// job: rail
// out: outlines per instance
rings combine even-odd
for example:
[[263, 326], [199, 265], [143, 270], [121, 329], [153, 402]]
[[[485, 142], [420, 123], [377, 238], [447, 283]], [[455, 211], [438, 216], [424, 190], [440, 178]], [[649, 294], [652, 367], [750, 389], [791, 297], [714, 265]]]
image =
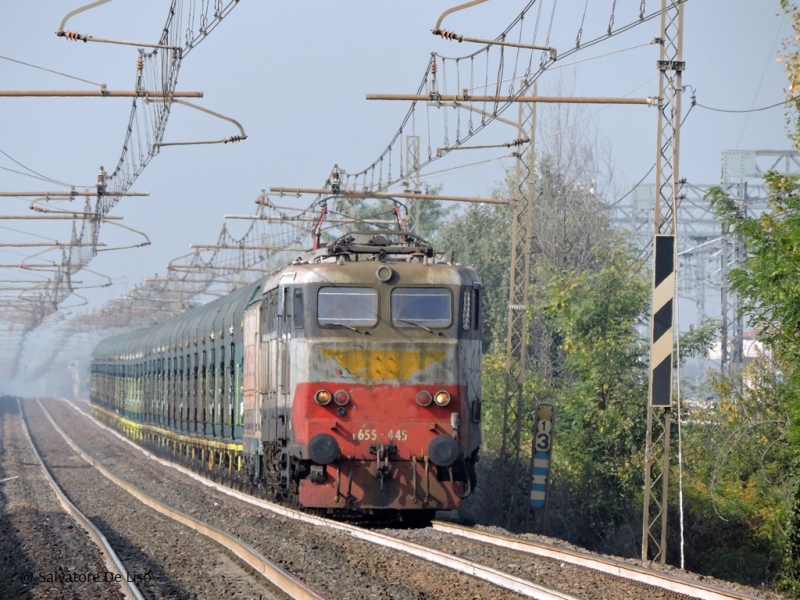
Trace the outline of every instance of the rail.
[[[97, 425], [131, 446], [153, 461], [176, 470], [217, 491], [288, 518], [343, 531], [354, 537], [389, 548], [402, 551], [422, 559], [441, 564], [488, 581], [502, 587], [538, 598], [551, 598], [564, 599], [572, 597], [564, 593], [555, 591], [452, 555], [371, 531], [307, 514], [270, 503], [232, 489], [212, 481], [182, 466], [156, 456], [84, 411], [75, 404], [62, 398], [61, 400]], [[458, 525], [434, 521], [433, 529], [518, 551], [534, 554], [678, 593], [700, 600], [761, 600], [755, 596], [707, 584], [670, 574], [658, 572], [609, 559], [516, 538], [489, 533]], [[522, 582], [533, 587], [520, 587]]]
[[95, 468], [105, 477], [123, 489], [144, 504], [163, 515], [180, 523], [218, 543], [233, 554], [279, 589], [295, 600], [326, 600], [326, 598], [313, 590], [303, 582], [278, 567], [250, 546], [237, 538], [214, 527], [167, 506], [145, 494], [130, 484], [118, 478], [82, 450], [55, 422], [49, 413], [37, 398], [37, 402], [52, 425], [70, 447], [86, 462]]
[[694, 581], [667, 573], [658, 573], [651, 570], [623, 563], [615, 560], [590, 555], [586, 553], [560, 548], [546, 544], [485, 532], [461, 525], [436, 521], [432, 525], [433, 529], [439, 531], [512, 550], [529, 553], [624, 578], [703, 600], [759, 600], [757, 597], [726, 589]]
[[125, 596], [137, 600], [144, 600], [144, 597], [133, 582], [129, 580], [127, 571], [118, 556], [102, 533], [65, 495], [47, 469], [30, 435], [19, 398], [17, 398], [17, 403], [24, 434], [29, 443], [47, 482], [55, 494], [62, 507], [82, 529], [84, 529], [101, 551], [106, 568], [118, 577], [114, 577], [120, 585]]
[[342, 532], [351, 536], [380, 546], [399, 551], [421, 559], [448, 567], [452, 569], [483, 580], [508, 590], [517, 592], [541, 600], [579, 600], [572, 595], [545, 587], [526, 580], [477, 563], [417, 544], [350, 525], [311, 515], [267, 502], [237, 491], [207, 479], [184, 467], [158, 457], [82, 410], [74, 404], [62, 398], [63, 401], [104, 430], [109, 432], [153, 461], [178, 471], [210, 488], [239, 500], [288, 518]]

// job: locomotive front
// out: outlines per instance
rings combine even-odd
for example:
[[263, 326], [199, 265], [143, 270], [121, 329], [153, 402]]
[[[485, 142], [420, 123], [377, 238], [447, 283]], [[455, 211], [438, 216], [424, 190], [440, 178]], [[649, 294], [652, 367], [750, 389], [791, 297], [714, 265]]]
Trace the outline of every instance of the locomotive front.
[[265, 479], [288, 486], [304, 507], [367, 512], [396, 511], [430, 511], [457, 508], [473, 489], [480, 437], [480, 284], [475, 270], [438, 259], [428, 244], [418, 241], [395, 243], [377, 234], [361, 244], [353, 236], [312, 260], [286, 269], [261, 303], [259, 370], [263, 375], [257, 400], [262, 418], [260, 436], [263, 446]]

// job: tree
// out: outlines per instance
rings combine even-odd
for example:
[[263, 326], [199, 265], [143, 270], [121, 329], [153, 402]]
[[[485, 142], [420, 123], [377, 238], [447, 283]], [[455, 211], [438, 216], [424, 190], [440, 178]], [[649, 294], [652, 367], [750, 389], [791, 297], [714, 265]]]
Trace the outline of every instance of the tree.
[[[741, 299], [742, 311], [756, 330], [758, 338], [765, 346], [773, 364], [773, 372], [768, 390], [770, 405], [775, 404], [791, 418], [789, 437], [794, 449], [800, 444], [800, 336], [800, 211], [800, 191], [799, 178], [769, 172], [765, 177], [770, 192], [769, 211], [755, 217], [746, 217], [733, 200], [719, 188], [711, 190], [709, 196], [714, 210], [746, 250], [747, 255], [743, 265], [729, 274], [731, 285]], [[782, 589], [800, 598], [800, 488], [794, 483], [795, 500], [783, 502], [794, 504], [789, 523], [782, 578]], [[800, 483], [800, 477], [795, 473], [795, 479]]]
[[[604, 203], [604, 191], [597, 186], [602, 171], [597, 142], [588, 131], [575, 128], [572, 107], [559, 107], [542, 117], [539, 123], [556, 134], [538, 133], [547, 141], [538, 150], [536, 171], [531, 184], [524, 183], [522, 193], [532, 193], [531, 264], [528, 314], [528, 362], [524, 387], [526, 421], [530, 421], [537, 403], [548, 402], [556, 405], [557, 419], [548, 532], [598, 550], [610, 550], [633, 556], [641, 533], [629, 535], [641, 525], [641, 486], [644, 443], [647, 368], [642, 359], [647, 353], [635, 329], [646, 313], [649, 286], [643, 262], [635, 260], [626, 244], [613, 232]], [[475, 518], [498, 511], [495, 481], [501, 471], [498, 458], [502, 433], [509, 278], [511, 208], [504, 206], [474, 206], [452, 216], [435, 240], [439, 248], [454, 249], [457, 261], [476, 266], [485, 289], [483, 312], [484, 362], [483, 366], [484, 440], [478, 491], [471, 500]], [[518, 192], [512, 171], [491, 195], [513, 199]], [[526, 430], [520, 447], [530, 448], [531, 432]]]
[[792, 27], [792, 35], [786, 38], [783, 43], [783, 55], [778, 57], [778, 61], [783, 63], [788, 78], [789, 86], [786, 92], [787, 99], [795, 109], [787, 112], [787, 125], [790, 131], [790, 138], [794, 141], [796, 148], [800, 150], [800, 10], [797, 5], [789, 0], [780, 0], [780, 4]]
[[576, 543], [603, 551], [633, 555], [640, 540], [640, 494], [642, 485], [647, 385], [646, 348], [635, 327], [647, 312], [649, 285], [644, 274], [639, 272], [629, 250], [618, 242], [608, 250], [597, 254], [595, 267], [581, 271], [565, 271], [553, 277], [542, 291], [540, 304], [533, 310], [540, 311], [545, 325], [550, 329], [556, 350], [555, 373], [538, 391], [551, 397], [558, 410], [558, 451], [554, 454], [555, 493], [560, 500], [551, 509], [551, 527]]
[[[505, 329], [508, 298], [511, 215], [510, 208], [502, 205], [471, 205], [465, 211], [456, 214], [442, 226], [434, 239], [435, 247], [441, 250], [453, 250], [455, 262], [475, 266], [481, 277], [484, 292], [482, 322], [482, 335], [484, 354], [505, 347]], [[496, 197], [508, 196], [506, 192], [495, 190]]]
[[726, 373], [712, 373], [704, 393], [715, 401], [695, 401], [684, 404], [684, 509], [686, 521], [687, 568], [726, 579], [755, 584], [774, 583], [780, 572], [782, 549], [786, 539], [786, 522], [792, 495], [792, 463], [794, 451], [789, 441], [790, 413], [779, 390], [781, 381], [770, 352], [765, 351], [740, 368]]

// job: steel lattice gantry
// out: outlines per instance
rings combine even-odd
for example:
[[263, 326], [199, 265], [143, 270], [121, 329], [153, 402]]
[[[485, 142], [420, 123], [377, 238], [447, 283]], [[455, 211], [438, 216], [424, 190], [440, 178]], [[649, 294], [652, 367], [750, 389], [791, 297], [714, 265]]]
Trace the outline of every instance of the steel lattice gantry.
[[502, 488], [503, 526], [510, 530], [517, 530], [525, 521], [529, 507], [529, 473], [523, 467], [523, 432], [532, 431], [533, 426], [531, 419], [532, 407], [526, 407], [523, 390], [526, 372], [528, 335], [527, 316], [530, 283], [531, 259], [531, 235], [535, 171], [535, 140], [536, 103], [522, 103], [519, 108], [519, 129], [530, 130], [530, 142], [525, 150], [517, 155], [512, 213], [510, 290], [507, 318], [507, 348], [505, 372], [505, 386], [501, 464], [504, 470]]
[[[681, 190], [678, 223], [681, 233], [677, 246], [678, 267], [681, 272], [678, 287], [682, 325], [692, 322], [697, 326], [702, 326], [707, 317], [719, 318], [721, 334], [718, 346], [711, 352], [723, 373], [742, 365], [747, 325], [738, 312], [738, 298], [725, 277], [729, 271], [740, 266], [744, 256], [743, 250], [713, 211], [707, 193], [716, 185], [729, 195], [744, 216], [754, 217], [768, 209], [770, 192], [763, 178], [767, 172], [776, 172], [787, 176], [800, 174], [800, 154], [793, 150], [725, 150], [721, 156], [721, 180], [715, 183], [685, 183]], [[635, 248], [644, 249], [651, 242], [655, 188], [654, 184], [641, 184], [621, 203], [612, 206], [612, 223], [626, 230]]]
[[651, 559], [666, 563], [667, 512], [673, 357], [673, 321], [675, 305], [677, 250], [676, 239], [680, 181], [679, 172], [682, 75], [685, 65], [682, 59], [682, 37], [684, 2], [667, 7], [667, 0], [662, 0], [659, 70], [660, 77], [656, 169], [656, 188], [654, 212], [654, 229], [653, 278], [651, 318], [650, 375], [644, 473], [644, 495], [642, 557], [645, 561]]

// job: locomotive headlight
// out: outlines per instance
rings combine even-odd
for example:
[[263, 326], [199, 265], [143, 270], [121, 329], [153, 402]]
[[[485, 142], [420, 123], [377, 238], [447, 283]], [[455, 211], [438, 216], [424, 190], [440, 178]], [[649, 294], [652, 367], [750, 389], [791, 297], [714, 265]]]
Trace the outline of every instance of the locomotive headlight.
[[316, 402], [321, 405], [326, 405], [330, 403], [332, 396], [328, 390], [322, 389], [317, 391], [314, 397]]
[[344, 390], [340, 390], [335, 393], [333, 398], [335, 403], [339, 406], [344, 406], [348, 404], [350, 400], [350, 395]]
[[416, 399], [417, 403], [421, 406], [425, 407], [430, 405], [433, 400], [433, 397], [430, 392], [426, 391], [427, 390], [422, 390], [417, 394]]
[[434, 397], [434, 400], [438, 406], [446, 406], [450, 401], [451, 397], [448, 392], [443, 390], [436, 393]]

